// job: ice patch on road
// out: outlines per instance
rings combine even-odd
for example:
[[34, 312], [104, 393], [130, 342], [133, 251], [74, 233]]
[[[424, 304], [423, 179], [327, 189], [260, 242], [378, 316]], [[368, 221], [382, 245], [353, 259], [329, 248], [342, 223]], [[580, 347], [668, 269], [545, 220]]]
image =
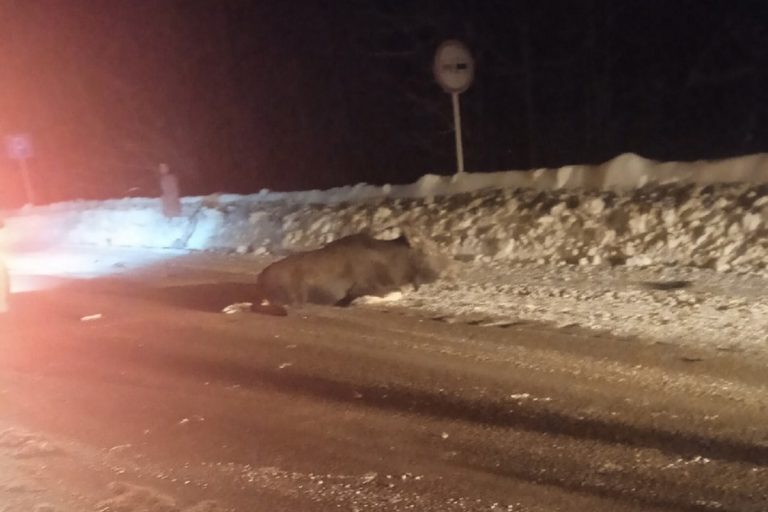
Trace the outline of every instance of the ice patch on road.
[[184, 508], [180, 507], [173, 498], [153, 488], [121, 482], [111, 482], [108, 487], [116, 495], [98, 503], [96, 508], [98, 512], [223, 512], [223, 510], [215, 501], [205, 500]]
[[99, 502], [96, 507], [99, 512], [180, 512], [173, 499], [151, 488], [118, 482], [112, 482], [109, 486], [110, 490], [116, 495], [113, 497]]
[[42, 437], [35, 434], [14, 428], [10, 428], [0, 432], [0, 447], [10, 455], [16, 458], [25, 458], [50, 455], [60, 452], [60, 449], [54, 444]]

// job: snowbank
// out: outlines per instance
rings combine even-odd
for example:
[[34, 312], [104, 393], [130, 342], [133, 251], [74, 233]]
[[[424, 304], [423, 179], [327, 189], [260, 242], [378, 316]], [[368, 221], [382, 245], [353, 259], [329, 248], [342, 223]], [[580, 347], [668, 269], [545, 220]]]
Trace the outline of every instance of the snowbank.
[[424, 199], [381, 199], [375, 202], [293, 207], [280, 204], [263, 205], [256, 211], [240, 212], [224, 205], [221, 229], [212, 239], [214, 246], [261, 251], [297, 250], [314, 247], [344, 235], [368, 229], [386, 236], [404, 230], [416, 239], [428, 240], [446, 254], [463, 259], [486, 259], [559, 264], [686, 265], [724, 270], [763, 271], [768, 255], [768, 186], [735, 185], [674, 185], [647, 186], [627, 193], [608, 192], [540, 191], [513, 188], [489, 190]]
[[760, 154], [714, 162], [660, 163], [627, 153], [599, 166], [577, 166], [521, 172], [467, 173], [450, 177], [427, 175], [411, 185], [375, 187], [363, 184], [324, 191], [279, 193], [264, 191], [250, 196], [222, 195], [184, 199], [184, 217], [168, 220], [162, 217], [158, 199], [135, 198], [100, 202], [74, 202], [24, 209], [8, 220], [10, 244], [57, 243], [167, 248], [222, 249], [261, 253], [305, 249], [366, 229], [388, 236], [403, 228], [415, 238], [428, 241], [456, 258], [561, 264], [686, 265], [764, 273], [768, 252], [768, 155]]

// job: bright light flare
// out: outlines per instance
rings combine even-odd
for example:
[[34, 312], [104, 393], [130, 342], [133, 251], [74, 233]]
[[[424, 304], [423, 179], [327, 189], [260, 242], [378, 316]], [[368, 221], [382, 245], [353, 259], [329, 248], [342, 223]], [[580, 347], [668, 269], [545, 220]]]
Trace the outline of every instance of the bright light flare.
[[187, 251], [154, 250], [144, 249], [83, 247], [75, 248], [52, 247], [43, 251], [31, 252], [7, 252], [5, 257], [11, 283], [10, 288], [12, 293], [17, 293], [56, 287], [65, 280], [74, 279], [88, 279], [128, 273], [185, 254]]
[[16, 293], [56, 287], [67, 280], [92, 278], [133, 272], [171, 258], [186, 254], [187, 250], [154, 249], [150, 247], [170, 247], [174, 241], [184, 236], [187, 225], [180, 219], [167, 220], [159, 213], [149, 209], [126, 210], [100, 210], [90, 209], [43, 212], [31, 211], [6, 219], [6, 225], [1, 234], [0, 245], [10, 276], [12, 294]]

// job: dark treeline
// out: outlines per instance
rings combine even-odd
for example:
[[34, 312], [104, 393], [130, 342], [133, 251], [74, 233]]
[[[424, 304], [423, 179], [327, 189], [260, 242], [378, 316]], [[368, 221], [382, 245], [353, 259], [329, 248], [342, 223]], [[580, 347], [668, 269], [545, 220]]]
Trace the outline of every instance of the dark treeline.
[[[430, 67], [436, 46], [445, 38], [461, 38], [472, 50], [478, 63], [475, 84], [462, 98], [467, 171], [483, 171], [601, 162], [627, 150], [655, 159], [713, 158], [768, 150], [768, 10], [763, 0], [588, 0], [578, 1], [444, 0], [440, 2], [401, 2], [366, 0], [219, 1], [209, 0], [0, 0], [0, 134], [28, 132], [35, 143], [34, 180], [43, 201], [156, 194], [155, 165], [165, 161], [180, 175], [185, 194], [327, 187], [357, 182], [410, 182], [426, 172], [449, 173], [455, 169], [450, 99], [434, 82]], [[14, 162], [0, 158], [0, 201], [10, 204], [21, 199], [21, 188]]]

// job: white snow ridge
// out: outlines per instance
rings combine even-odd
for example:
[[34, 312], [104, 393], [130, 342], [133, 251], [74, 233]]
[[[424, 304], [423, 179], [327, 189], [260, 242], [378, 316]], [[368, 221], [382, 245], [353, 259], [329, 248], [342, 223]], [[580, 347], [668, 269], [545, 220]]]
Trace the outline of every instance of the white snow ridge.
[[416, 308], [440, 309], [496, 317], [530, 319], [599, 329], [685, 343], [706, 343], [729, 349], [765, 351], [768, 303], [758, 292], [768, 283], [768, 155], [753, 155], [714, 162], [660, 163], [627, 153], [601, 165], [490, 173], [466, 173], [450, 177], [427, 175], [412, 185], [374, 187], [363, 184], [324, 191], [279, 193], [266, 191], [246, 196], [224, 194], [185, 198], [182, 218], [164, 219], [158, 199], [127, 199], [98, 202], [68, 202], [7, 213], [6, 244], [12, 251], [27, 247], [80, 246], [207, 250], [240, 254], [242, 258], [266, 257], [312, 248], [365, 229], [385, 239], [405, 231], [414, 242], [460, 263], [454, 278], [406, 294], [401, 302]]

